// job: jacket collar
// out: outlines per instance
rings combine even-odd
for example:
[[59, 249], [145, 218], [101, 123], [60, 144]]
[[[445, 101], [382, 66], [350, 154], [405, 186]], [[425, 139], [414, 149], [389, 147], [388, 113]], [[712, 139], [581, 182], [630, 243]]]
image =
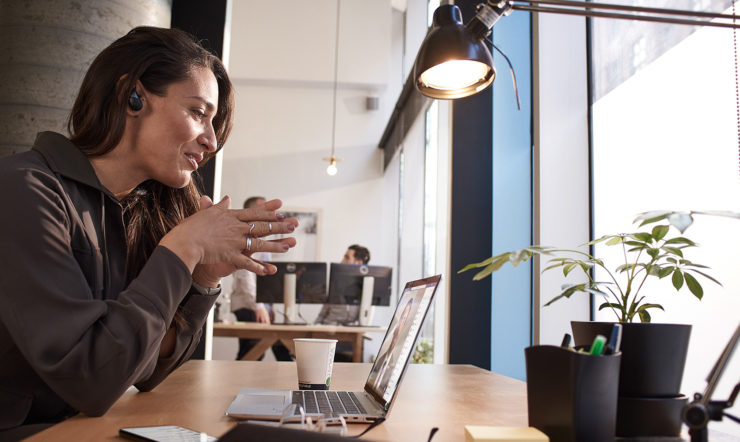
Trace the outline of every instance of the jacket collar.
[[38, 151], [46, 160], [51, 168], [54, 172], [99, 190], [117, 201], [114, 195], [106, 188], [101, 184], [89, 160], [80, 149], [64, 136], [58, 133], [47, 131], [38, 133], [32, 149]]

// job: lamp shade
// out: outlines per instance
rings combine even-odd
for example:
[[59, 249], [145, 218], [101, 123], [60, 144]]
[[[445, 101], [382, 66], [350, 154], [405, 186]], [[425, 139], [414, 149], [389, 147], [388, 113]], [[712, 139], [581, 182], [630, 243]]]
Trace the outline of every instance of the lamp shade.
[[464, 97], [474, 94], [486, 88], [493, 82], [496, 73], [491, 54], [483, 40], [484, 35], [480, 35], [462, 24], [462, 16], [459, 8], [454, 5], [443, 5], [435, 10], [432, 28], [422, 43], [414, 67], [414, 75], [416, 87], [423, 95], [437, 99], [452, 99]]

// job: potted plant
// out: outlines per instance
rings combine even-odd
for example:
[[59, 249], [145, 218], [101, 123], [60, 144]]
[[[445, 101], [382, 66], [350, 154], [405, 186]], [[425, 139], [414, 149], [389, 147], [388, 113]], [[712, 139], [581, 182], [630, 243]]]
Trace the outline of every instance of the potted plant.
[[[698, 299], [702, 299], [704, 292], [701, 281], [719, 282], [707, 273], [708, 267], [690, 260], [690, 252], [699, 245], [682, 234], [693, 222], [693, 214], [708, 214], [740, 218], [740, 214], [729, 212], [685, 212], [663, 211], [642, 213], [633, 222], [640, 225], [636, 232], [606, 235], [581, 246], [600, 244], [621, 248], [623, 260], [612, 267], [602, 259], [580, 250], [533, 246], [500, 254], [465, 267], [458, 272], [479, 269], [472, 279], [479, 280], [502, 268], [507, 262], [515, 266], [536, 256], [549, 257], [543, 272], [558, 269], [566, 276], [574, 272], [582, 272], [586, 281], [562, 285], [561, 292], [547, 302], [546, 306], [577, 293], [588, 293], [605, 298], [598, 306], [599, 310], [611, 310], [623, 327], [617, 430], [617, 436], [676, 436], [680, 431], [680, 410], [687, 399], [679, 393], [687, 351], [691, 326], [684, 324], [652, 324], [650, 312], [656, 309], [663, 310], [663, 306], [650, 300], [644, 289], [650, 280], [663, 281], [678, 291], [685, 288]], [[598, 334], [609, 336], [613, 323], [583, 322], [572, 321], [575, 345], [587, 345]], [[597, 280], [594, 275], [594, 269], [602, 269], [607, 280]], [[667, 417], [663, 423], [656, 415], [658, 407]]]

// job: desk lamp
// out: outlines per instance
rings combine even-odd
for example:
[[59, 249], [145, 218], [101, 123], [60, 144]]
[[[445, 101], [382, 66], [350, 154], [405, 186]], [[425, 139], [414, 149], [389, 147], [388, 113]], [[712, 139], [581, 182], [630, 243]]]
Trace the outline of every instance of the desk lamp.
[[454, 99], [466, 97], [482, 91], [494, 81], [496, 72], [491, 53], [484, 41], [497, 21], [515, 10], [634, 20], [678, 24], [735, 28], [740, 28], [739, 16], [707, 12], [608, 4], [570, 0], [490, 0], [478, 6], [478, 13], [464, 26], [460, 10], [456, 5], [442, 5], [435, 10], [432, 27], [420, 47], [414, 67], [415, 86], [423, 95], [437, 99]]
[[707, 386], [703, 394], [696, 393], [692, 402], [684, 407], [681, 419], [688, 425], [691, 442], [708, 442], [708, 436], [707, 425], [710, 420], [721, 421], [724, 416], [736, 422], [740, 424], [740, 418], [726, 413], [724, 410], [732, 407], [740, 391], [740, 383], [736, 384], [728, 400], [711, 400], [714, 391], [729, 360], [740, 340], [740, 324], [715, 364], [707, 379]]

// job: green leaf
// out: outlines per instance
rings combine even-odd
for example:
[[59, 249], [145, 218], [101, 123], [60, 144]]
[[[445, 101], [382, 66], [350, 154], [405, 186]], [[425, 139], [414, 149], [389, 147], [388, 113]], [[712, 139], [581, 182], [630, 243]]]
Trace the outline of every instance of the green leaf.
[[567, 274], [576, 267], [577, 263], [571, 263], [563, 267], [563, 275], [565, 276], [569, 275]]
[[674, 271], [674, 267], [669, 267], [671, 266], [667, 267], [664, 267], [660, 269], [658, 273], [658, 277], [662, 279], [663, 278], [669, 275]]
[[693, 272], [699, 274], [708, 279], [721, 286], [723, 285], [717, 280], [711, 276], [705, 273], [698, 270], [692, 269], [688, 269], [688, 271]]
[[473, 280], [476, 281], [480, 280], [486, 277], [495, 271], [499, 270], [510, 258], [510, 256], [502, 256], [497, 260], [491, 263], [483, 270], [474, 275]]
[[636, 264], [622, 264], [615, 269], [617, 272], [622, 273], [626, 271], [629, 271], [635, 268], [636, 266]]
[[580, 284], [564, 284], [561, 288], [563, 292], [546, 303], [545, 306], [549, 306], [556, 301], [562, 298], [569, 298], [573, 293], [580, 292], [584, 292], [586, 288], [586, 283]]
[[677, 260], [674, 258], [669, 257], [669, 258], [666, 259], [667, 261], [672, 263], [677, 264]]
[[624, 243], [627, 245], [638, 247], [640, 248], [644, 248], [649, 246], [648, 244], [644, 242], [632, 241], [625, 241]]
[[605, 235], [601, 237], [593, 240], [584, 244], [583, 245], [583, 246], [594, 245], [604, 241], [615, 239], [617, 239], [621, 240], [622, 236], [620, 235]]
[[709, 269], [709, 267], [704, 265], [698, 264], [692, 262], [687, 260], [683, 260], [682, 264], [686, 265], [686, 266], [698, 268]]
[[600, 305], [598, 309], [600, 311], [606, 308], [611, 308], [616, 309], [622, 312], [624, 310], [622, 305], [616, 303], [612, 303], [606, 302]]
[[662, 249], [668, 252], [678, 256], [683, 257], [683, 254], [680, 248], [670, 247], [663, 246]]
[[703, 289], [699, 282], [691, 275], [685, 272], [683, 275], [685, 279], [687, 285], [692, 294], [696, 297], [701, 300], [703, 296]]
[[669, 226], [667, 225], [654, 226], [651, 233], [653, 237], [656, 241], [659, 240], [663, 239], [668, 232], [669, 230]]
[[651, 321], [651, 317], [649, 313], [645, 310], [641, 310], [643, 311], [638, 311], [637, 313], [640, 317], [641, 322], [646, 323], [650, 323]]
[[637, 308], [637, 312], [649, 309], [650, 308], [657, 308], [661, 310], [665, 311], [661, 304], [644, 304]]
[[491, 257], [483, 261], [476, 263], [472, 263], [467, 265], [463, 268], [458, 271], [458, 274], [469, 270], [474, 268], [478, 268], [486, 266], [490, 264], [495, 259], [497, 259], [503, 256], [510, 255], [511, 251], [503, 254]]
[[696, 243], [689, 239], [684, 237], [675, 237], [677, 238], [672, 238], [665, 241], [663, 245], [674, 244], [684, 244], [692, 246], [696, 246]]
[[659, 249], [653, 248], [649, 248], [647, 251], [647, 252], [651, 257], [653, 260], [657, 259], [657, 258], [660, 253]]
[[593, 288], [585, 288], [585, 292], [600, 296], [607, 297], [608, 297], [608, 294], [600, 290]]
[[649, 212], [645, 212], [639, 215], [634, 219], [633, 223], [643, 220], [640, 225], [641, 226], [663, 220], [673, 213], [672, 211], [651, 211]]
[[646, 232], [638, 232], [636, 233], [629, 235], [639, 241], [646, 242], [651, 242], [653, 238], [652, 239], [652, 235]]
[[673, 271], [672, 282], [673, 285], [676, 290], [680, 290], [683, 285], [684, 279], [683, 275], [680, 270], [677, 268]]
[[622, 243], [623, 239], [622, 237], [617, 236], [610, 239], [606, 242], [606, 245], [610, 246], [615, 245]]

